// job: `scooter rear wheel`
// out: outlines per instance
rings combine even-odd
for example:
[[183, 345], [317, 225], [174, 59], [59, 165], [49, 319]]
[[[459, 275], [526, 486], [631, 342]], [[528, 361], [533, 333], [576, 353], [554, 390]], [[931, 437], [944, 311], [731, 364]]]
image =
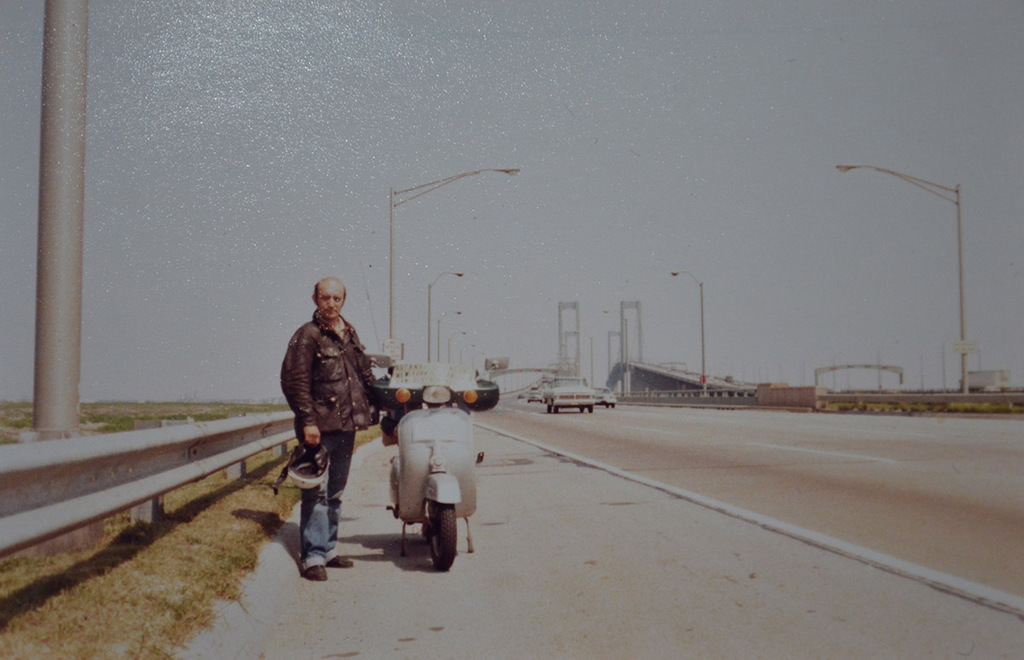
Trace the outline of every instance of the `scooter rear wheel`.
[[428, 506], [428, 514], [430, 523], [430, 546], [432, 562], [437, 571], [448, 571], [453, 563], [456, 555], [457, 545], [457, 521], [454, 504], [442, 504], [431, 501]]

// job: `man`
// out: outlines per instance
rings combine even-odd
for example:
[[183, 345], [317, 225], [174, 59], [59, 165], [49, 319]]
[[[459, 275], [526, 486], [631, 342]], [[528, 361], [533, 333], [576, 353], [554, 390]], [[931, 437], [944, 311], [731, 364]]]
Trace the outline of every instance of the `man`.
[[342, 494], [349, 474], [356, 431], [372, 425], [369, 387], [373, 381], [371, 362], [355, 330], [341, 315], [347, 291], [338, 279], [329, 276], [314, 286], [313, 299], [316, 306], [312, 321], [301, 326], [292, 337], [282, 364], [280, 377], [282, 390], [295, 416], [296, 437], [308, 447], [324, 446], [330, 461], [325, 482], [321, 487], [302, 490], [300, 515], [301, 569], [303, 577], [315, 581], [327, 580], [326, 567], [352, 567], [352, 560], [336, 555]]

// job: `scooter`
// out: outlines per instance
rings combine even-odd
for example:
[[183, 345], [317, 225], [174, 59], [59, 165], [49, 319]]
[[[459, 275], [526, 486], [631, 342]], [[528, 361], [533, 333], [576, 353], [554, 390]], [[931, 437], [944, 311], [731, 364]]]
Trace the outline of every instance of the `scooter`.
[[389, 377], [375, 383], [377, 403], [388, 419], [382, 419], [382, 429], [394, 428], [399, 454], [392, 459], [390, 475], [391, 504], [388, 509], [403, 522], [401, 554], [407, 556], [407, 526], [420, 523], [424, 537], [429, 541], [433, 566], [440, 571], [449, 571], [457, 553], [458, 517], [466, 520], [468, 553], [475, 551], [468, 519], [475, 512], [477, 481], [475, 467], [484, 456], [475, 452], [470, 412], [491, 409], [498, 403], [499, 391], [495, 383], [477, 378], [471, 367], [444, 363], [408, 364], [396, 364]]

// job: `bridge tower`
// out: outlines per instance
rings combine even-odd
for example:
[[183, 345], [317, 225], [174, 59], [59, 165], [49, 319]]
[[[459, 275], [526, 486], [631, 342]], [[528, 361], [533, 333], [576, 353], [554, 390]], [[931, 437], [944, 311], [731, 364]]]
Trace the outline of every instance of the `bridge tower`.
[[[578, 376], [580, 372], [580, 343], [579, 306], [578, 302], [558, 302], [558, 338], [559, 344], [558, 357], [559, 369], [565, 371], [574, 376]], [[563, 318], [565, 310], [573, 312], [573, 325], [571, 330], [564, 327]], [[569, 358], [567, 347], [567, 338], [573, 334], [576, 338], [574, 345], [574, 355], [572, 359]]]
[[627, 309], [634, 309], [636, 313], [636, 339], [637, 351], [635, 361], [643, 362], [642, 348], [643, 348], [642, 334], [641, 305], [640, 301], [621, 301], [620, 306], [620, 356], [623, 366], [623, 392], [631, 391], [629, 363], [632, 357], [630, 351], [630, 335], [628, 331], [627, 314]]

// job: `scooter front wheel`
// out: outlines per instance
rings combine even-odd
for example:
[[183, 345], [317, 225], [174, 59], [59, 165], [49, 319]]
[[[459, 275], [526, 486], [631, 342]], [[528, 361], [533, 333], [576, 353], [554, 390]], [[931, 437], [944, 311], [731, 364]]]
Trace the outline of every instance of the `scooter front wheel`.
[[428, 511], [430, 530], [429, 538], [432, 562], [435, 568], [440, 571], [448, 571], [453, 563], [456, 555], [457, 545], [457, 521], [454, 504], [446, 504], [430, 502], [428, 506]]

